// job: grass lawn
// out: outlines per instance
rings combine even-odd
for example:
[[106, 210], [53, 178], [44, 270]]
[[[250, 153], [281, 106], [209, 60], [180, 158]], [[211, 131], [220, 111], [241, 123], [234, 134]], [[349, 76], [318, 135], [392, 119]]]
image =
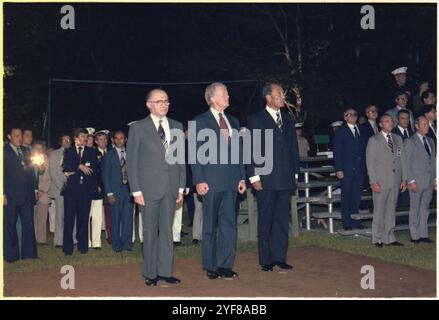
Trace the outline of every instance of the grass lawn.
[[[345, 237], [325, 232], [302, 230], [299, 238], [290, 238], [290, 246], [293, 247], [314, 245], [367, 256], [403, 264], [432, 270], [436, 270], [436, 244], [421, 244], [415, 245], [411, 243], [408, 231], [396, 232], [397, 239], [404, 243], [405, 247], [389, 247], [377, 248], [371, 244], [371, 240], [364, 237]], [[137, 241], [134, 245], [132, 252], [115, 253], [103, 238], [101, 251], [92, 249], [85, 255], [76, 252], [71, 256], [65, 256], [61, 250], [53, 247], [53, 238], [51, 234], [48, 238], [49, 245], [38, 246], [39, 260], [21, 260], [15, 263], [4, 263], [4, 270], [5, 274], [18, 272], [39, 271], [50, 269], [60, 269], [63, 265], [86, 266], [112, 265], [138, 262], [142, 261], [141, 244]], [[191, 235], [182, 238], [183, 245], [175, 248], [175, 257], [178, 259], [193, 258], [201, 255], [201, 245], [193, 246]], [[238, 242], [238, 252], [257, 252], [257, 246], [255, 242]], [[430, 238], [436, 242], [436, 228], [430, 228]], [[290, 257], [290, 263], [294, 264], [295, 257]], [[187, 233], [191, 228], [182, 227]]]

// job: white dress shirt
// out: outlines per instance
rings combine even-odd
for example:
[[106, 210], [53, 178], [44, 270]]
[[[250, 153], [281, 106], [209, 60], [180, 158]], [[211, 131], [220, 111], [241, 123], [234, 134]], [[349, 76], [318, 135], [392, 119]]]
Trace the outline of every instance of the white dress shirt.
[[358, 126], [356, 124], [354, 125], [347, 123], [347, 124], [351, 131], [354, 136], [355, 136], [355, 128], [357, 128], [358, 135], [360, 136], [360, 132]]
[[398, 128], [402, 135], [404, 135], [404, 131], [408, 132], [407, 133], [408, 138], [409, 136], [408, 128], [404, 128], [399, 125], [397, 125]]
[[[210, 110], [214, 116], [219, 126], [220, 126], [220, 122], [219, 124], [220, 118], [219, 114], [220, 112], [215, 109], [211, 107]], [[229, 129], [229, 136], [232, 137], [232, 128], [229, 122], [225, 113], [223, 112], [222, 111], [222, 116], [224, 119]]]

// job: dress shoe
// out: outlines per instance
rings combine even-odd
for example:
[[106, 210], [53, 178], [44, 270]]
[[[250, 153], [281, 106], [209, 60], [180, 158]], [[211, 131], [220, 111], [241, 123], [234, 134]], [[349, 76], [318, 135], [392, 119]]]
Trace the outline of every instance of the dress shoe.
[[238, 274], [232, 270], [227, 268], [218, 268], [218, 272], [219, 274], [222, 278], [231, 279], [238, 276]]
[[435, 243], [429, 238], [420, 238], [419, 241], [425, 243]]
[[55, 248], [62, 248], [64, 246], [60, 245], [56, 245]]
[[186, 232], [181, 231], [183, 232], [180, 233], [181, 237], [184, 237], [188, 235], [188, 233]]
[[208, 278], [214, 280], [212, 279], [216, 279], [220, 276], [218, 272], [216, 271], [210, 270], [206, 270], [206, 274]]
[[261, 271], [269, 272], [274, 270], [273, 269], [272, 265], [261, 265]]
[[395, 241], [393, 242], [385, 245], [390, 246], [403, 246], [405, 245], [397, 241]]
[[352, 229], [352, 227], [344, 227], [342, 228], [346, 231], [351, 231]]
[[379, 248], [383, 247], [383, 243], [375, 243], [375, 246]]
[[173, 284], [177, 284], [181, 282], [180, 280], [174, 277], [166, 277], [158, 276], [158, 280], [162, 280], [166, 282], [166, 283]]
[[82, 254], [87, 254], [88, 251], [78, 251]]
[[354, 229], [362, 230], [365, 229], [365, 226], [361, 224]]
[[199, 244], [199, 240], [197, 239], [193, 239], [192, 242], [192, 244], [197, 245]]
[[153, 279], [145, 278], [145, 285], [152, 287], [156, 286], [157, 284], [158, 278]]
[[63, 253], [67, 256], [72, 256], [72, 252], [65, 252]]
[[284, 262], [274, 262], [273, 264], [272, 262], [272, 266], [277, 266], [282, 269], [293, 269], [293, 266], [290, 265]]
[[128, 248], [124, 250], [127, 251], [132, 252], [134, 250], [132, 248]]
[[103, 248], [99, 247], [93, 247], [94, 250], [101, 250]]
[[180, 246], [183, 244], [179, 241], [177, 242], [173, 242], [174, 244], [174, 246]]
[[410, 242], [415, 244], [419, 244], [420, 243], [420, 239], [414, 240], [415, 239], [410, 239]]

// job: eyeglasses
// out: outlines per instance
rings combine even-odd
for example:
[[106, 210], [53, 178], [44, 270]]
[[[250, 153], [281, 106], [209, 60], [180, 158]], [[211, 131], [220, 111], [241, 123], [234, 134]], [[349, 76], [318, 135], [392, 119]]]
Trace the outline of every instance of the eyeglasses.
[[155, 101], [148, 101], [148, 102], [157, 104], [158, 105], [164, 105], [169, 106], [170, 104], [169, 100], [157, 100]]
[[355, 112], [353, 113], [347, 113], [345, 116], [345, 117], [356, 116], [359, 114]]

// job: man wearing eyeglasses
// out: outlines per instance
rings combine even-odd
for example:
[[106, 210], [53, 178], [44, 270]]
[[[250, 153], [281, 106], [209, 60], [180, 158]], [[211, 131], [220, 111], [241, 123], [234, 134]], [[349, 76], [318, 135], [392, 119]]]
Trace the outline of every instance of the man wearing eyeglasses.
[[363, 228], [361, 222], [351, 218], [351, 214], [355, 214], [359, 212], [359, 208], [361, 200], [361, 193], [363, 188], [365, 169], [365, 159], [364, 155], [365, 151], [364, 140], [361, 136], [360, 131], [357, 123], [358, 115], [356, 109], [350, 108], [344, 112], [344, 117], [345, 123], [336, 131], [334, 139], [334, 158], [336, 174], [341, 183], [341, 212], [343, 228], [346, 230], [359, 229]]
[[185, 187], [186, 173], [185, 165], [177, 163], [171, 165], [166, 159], [166, 155], [171, 144], [171, 129], [184, 131], [181, 123], [167, 117], [170, 105], [167, 93], [160, 89], [154, 89], [147, 94], [146, 105], [150, 112], [150, 115], [130, 126], [127, 148], [127, 167], [128, 179], [135, 203], [139, 205], [139, 209], [141, 213], [143, 222], [143, 275], [147, 286], [156, 286], [159, 280], [172, 284], [177, 284], [181, 281], [173, 276], [173, 242], [172, 227], [176, 205], [183, 200], [183, 192]]

